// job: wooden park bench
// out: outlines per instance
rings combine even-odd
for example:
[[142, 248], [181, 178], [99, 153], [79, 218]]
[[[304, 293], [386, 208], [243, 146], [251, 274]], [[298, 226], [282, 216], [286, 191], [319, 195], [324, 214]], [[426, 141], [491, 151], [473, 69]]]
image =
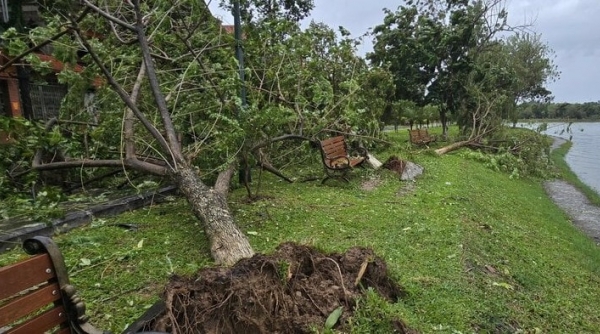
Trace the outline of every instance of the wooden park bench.
[[347, 182], [349, 182], [346, 176], [351, 169], [362, 164], [366, 159], [366, 154], [354, 157], [349, 155], [347, 145], [343, 135], [330, 138], [320, 141], [320, 145], [322, 160], [325, 169], [326, 177], [322, 180], [322, 184], [327, 180], [331, 178], [340, 178]]
[[431, 143], [436, 141], [436, 137], [428, 133], [427, 129], [409, 129], [409, 136], [410, 142], [414, 145], [427, 145]]
[[[89, 323], [88, 318], [85, 314], [85, 305], [78, 296], [76, 290], [70, 283], [63, 257], [57, 246], [50, 238], [38, 236], [25, 241], [23, 247], [27, 253], [32, 256], [20, 262], [0, 268], [0, 333], [7, 334], [41, 334], [45, 333], [66, 334], [106, 334], [110, 332], [98, 330]], [[157, 303], [152, 307], [137, 321], [127, 328], [123, 334], [140, 333], [149, 334], [158, 332], [144, 332], [141, 328], [163, 310], [163, 304]]]

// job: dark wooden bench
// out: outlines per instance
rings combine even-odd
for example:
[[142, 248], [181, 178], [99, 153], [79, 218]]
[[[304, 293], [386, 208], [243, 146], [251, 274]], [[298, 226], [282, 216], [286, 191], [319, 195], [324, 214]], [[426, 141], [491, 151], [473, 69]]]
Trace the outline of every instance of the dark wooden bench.
[[411, 143], [415, 145], [427, 145], [431, 143], [436, 141], [436, 137], [432, 135], [429, 134], [427, 129], [409, 129], [409, 138]]
[[[83, 301], [79, 298], [75, 289], [70, 283], [63, 257], [57, 246], [50, 238], [38, 236], [25, 241], [23, 247], [27, 253], [32, 256], [20, 262], [0, 268], [0, 333], [7, 334], [40, 334], [44, 333], [67, 334], [103, 334], [110, 333], [95, 328], [89, 322]], [[126, 329], [123, 334], [137, 333], [156, 334], [158, 332], [145, 332], [141, 331], [144, 325], [165, 309], [161, 303], [157, 303], [137, 321]]]
[[347, 145], [343, 135], [330, 138], [320, 141], [320, 145], [322, 161], [325, 168], [326, 176], [322, 181], [322, 183], [331, 178], [340, 178], [348, 182], [349, 182], [346, 176], [351, 169], [362, 164], [366, 159], [366, 154], [363, 153], [361, 156], [349, 156]]

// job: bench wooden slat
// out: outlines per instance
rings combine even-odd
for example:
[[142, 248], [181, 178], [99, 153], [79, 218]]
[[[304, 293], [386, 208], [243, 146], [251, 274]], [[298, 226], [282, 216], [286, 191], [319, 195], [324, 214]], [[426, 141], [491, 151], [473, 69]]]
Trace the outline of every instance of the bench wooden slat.
[[413, 144], [422, 145], [426, 145], [428, 144], [436, 141], [436, 137], [429, 134], [427, 129], [409, 129], [409, 138], [411, 143]]
[[[24, 241], [23, 246], [24, 250], [32, 256], [17, 263], [0, 268], [0, 334], [40, 334], [44, 333], [65, 334], [83, 333], [90, 334], [108, 333], [99, 330], [89, 323], [85, 311], [85, 306], [79, 297], [75, 288], [69, 282], [68, 275], [62, 254], [55, 243], [50, 238], [43, 236], [37, 236]], [[151, 321], [158, 313], [164, 311], [164, 303], [157, 303], [152, 309], [152, 313], [145, 313], [144, 319], [140, 319], [127, 329], [130, 334], [141, 332], [143, 326]]]
[[350, 159], [350, 166], [353, 167], [354, 167], [362, 163], [365, 159], [366, 158], [361, 157], [359, 158], [354, 158]]
[[343, 143], [345, 140], [343, 136], [335, 136], [337, 137], [332, 137], [321, 141], [321, 144], [324, 146], [337, 144], [341, 142]]
[[[0, 292], [0, 300], [4, 299], [31, 287], [47, 281], [55, 277], [55, 274], [51, 260], [48, 254], [40, 254], [15, 264], [0, 268]], [[51, 271], [48, 274], [47, 270]]]
[[0, 327], [13, 323], [16, 319], [20, 319], [61, 298], [60, 289], [57, 283], [51, 284], [9, 301], [6, 305], [0, 306]]
[[332, 158], [342, 156], [346, 156], [346, 150], [342, 147], [324, 147], [323, 150], [326, 156], [330, 158]]
[[54, 328], [62, 323], [67, 321], [66, 314], [63, 306], [61, 305], [51, 309], [18, 326], [7, 331], [6, 334], [26, 334], [43, 333]]
[[343, 147], [343, 145], [340, 145], [342, 143], [336, 143], [338, 144], [333, 145], [335, 144], [322, 145], [323, 150], [327, 151], [331, 151], [336, 149], [340, 147], [341, 146]]
[[337, 150], [326, 151], [326, 157], [330, 159], [338, 158], [341, 157], [345, 157], [347, 156], [345, 150], [339, 149], [335, 149]]

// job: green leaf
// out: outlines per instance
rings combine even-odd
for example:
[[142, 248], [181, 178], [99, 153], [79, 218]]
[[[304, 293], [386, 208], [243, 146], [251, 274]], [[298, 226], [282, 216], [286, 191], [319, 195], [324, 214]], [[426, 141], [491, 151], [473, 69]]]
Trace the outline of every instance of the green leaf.
[[325, 329], [332, 329], [338, 321], [343, 312], [343, 306], [340, 306], [331, 313], [326, 320], [325, 325]]
[[494, 286], [498, 286], [504, 288], [508, 290], [514, 290], [514, 287], [511, 285], [507, 283], [501, 282], [502, 283], [493, 282], [492, 285]]

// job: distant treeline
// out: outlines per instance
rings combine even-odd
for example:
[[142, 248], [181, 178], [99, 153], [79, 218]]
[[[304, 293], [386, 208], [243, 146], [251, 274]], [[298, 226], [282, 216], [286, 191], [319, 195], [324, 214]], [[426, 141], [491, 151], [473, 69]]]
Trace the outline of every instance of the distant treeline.
[[517, 107], [521, 119], [566, 119], [589, 120], [600, 120], [600, 101], [596, 102], [576, 103], [543, 103], [535, 102], [523, 103]]

